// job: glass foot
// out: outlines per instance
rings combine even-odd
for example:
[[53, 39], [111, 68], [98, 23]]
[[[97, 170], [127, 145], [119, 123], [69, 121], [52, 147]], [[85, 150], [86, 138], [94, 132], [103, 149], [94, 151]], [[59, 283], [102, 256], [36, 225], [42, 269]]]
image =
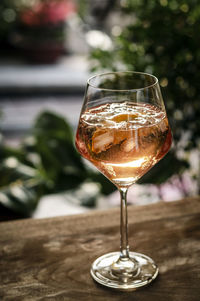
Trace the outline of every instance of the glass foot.
[[[118, 265], [119, 261], [121, 261], [119, 252], [113, 252], [104, 255], [96, 259], [93, 263], [91, 269], [91, 274], [94, 279], [99, 283], [105, 286], [121, 290], [133, 290], [146, 285], [150, 283], [151, 281], [155, 279], [158, 274], [158, 268], [152, 259], [145, 255], [139, 253], [133, 252], [129, 252], [129, 258], [127, 268], [124, 269], [123, 265], [126, 265], [126, 260], [122, 260], [123, 262], [121, 267], [120, 265], [118, 270], [115, 269]], [[132, 262], [135, 268], [131, 267], [131, 269], [129, 269], [130, 262]]]

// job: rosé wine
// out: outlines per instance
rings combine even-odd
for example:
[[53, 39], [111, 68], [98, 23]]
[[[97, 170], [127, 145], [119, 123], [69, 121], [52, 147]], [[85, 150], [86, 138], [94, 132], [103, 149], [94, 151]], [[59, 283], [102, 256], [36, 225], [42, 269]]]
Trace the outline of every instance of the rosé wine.
[[171, 132], [165, 112], [154, 106], [149, 104], [125, 102], [119, 103], [114, 103], [101, 105], [87, 110], [82, 114], [80, 120], [76, 138], [76, 146], [81, 155], [91, 162], [108, 178], [118, 187], [128, 187], [134, 183], [163, 157], [167, 153], [170, 148], [172, 139]]

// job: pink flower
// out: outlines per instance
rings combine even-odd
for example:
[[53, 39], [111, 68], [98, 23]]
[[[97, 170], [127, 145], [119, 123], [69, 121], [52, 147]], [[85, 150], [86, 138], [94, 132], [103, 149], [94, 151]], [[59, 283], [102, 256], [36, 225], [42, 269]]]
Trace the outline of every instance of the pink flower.
[[20, 15], [20, 19], [22, 23], [29, 26], [33, 26], [48, 25], [52, 24], [54, 25], [65, 20], [71, 13], [75, 12], [76, 8], [74, 2], [70, 0], [48, 0], [50, 1], [41, 2], [31, 8], [23, 10]]

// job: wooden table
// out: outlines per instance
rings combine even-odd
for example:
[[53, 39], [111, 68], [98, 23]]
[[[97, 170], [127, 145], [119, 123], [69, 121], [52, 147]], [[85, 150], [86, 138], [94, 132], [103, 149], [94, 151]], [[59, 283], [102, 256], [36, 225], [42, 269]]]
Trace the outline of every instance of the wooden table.
[[150, 256], [157, 262], [160, 270], [159, 277], [147, 287], [131, 292], [122, 292], [104, 288], [93, 281], [90, 276], [90, 265], [93, 260], [106, 252], [119, 250], [119, 208], [73, 216], [37, 220], [29, 219], [18, 221], [0, 223], [0, 300], [10, 301], [55, 300], [77, 301], [81, 300], [96, 301], [130, 301], [149, 301], [153, 300], [160, 301], [200, 301], [200, 197], [169, 203], [160, 203], [153, 205], [137, 207], [129, 206], [129, 242], [132, 250], [138, 251]]

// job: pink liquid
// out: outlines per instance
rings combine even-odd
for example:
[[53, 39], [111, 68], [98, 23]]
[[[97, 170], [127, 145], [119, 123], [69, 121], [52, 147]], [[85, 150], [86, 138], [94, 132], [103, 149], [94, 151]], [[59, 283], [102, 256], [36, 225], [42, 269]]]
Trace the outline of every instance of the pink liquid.
[[76, 136], [76, 146], [81, 155], [90, 161], [107, 177], [118, 187], [127, 187], [134, 183], [143, 175], [165, 155], [170, 148], [172, 139], [171, 132], [165, 112], [161, 111], [157, 108], [148, 104], [137, 104], [125, 102], [123, 103], [115, 103], [103, 105], [87, 110], [82, 114]]

